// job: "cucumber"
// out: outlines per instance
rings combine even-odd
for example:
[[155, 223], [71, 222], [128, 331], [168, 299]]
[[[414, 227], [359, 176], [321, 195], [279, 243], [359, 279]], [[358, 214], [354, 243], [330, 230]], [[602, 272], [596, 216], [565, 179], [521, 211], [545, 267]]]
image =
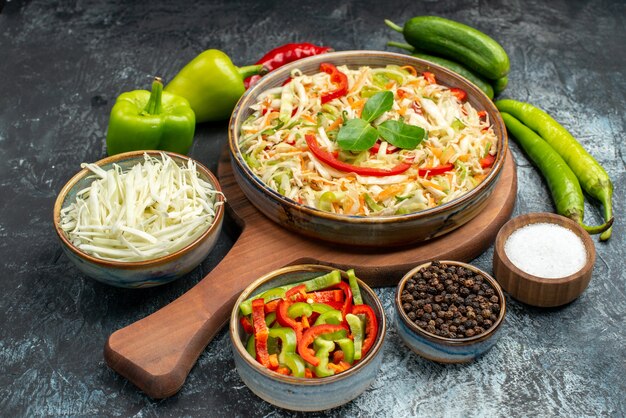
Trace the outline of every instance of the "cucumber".
[[413, 53], [412, 56], [437, 64], [453, 71], [469, 80], [485, 93], [489, 99], [493, 99], [494, 95], [494, 89], [489, 82], [486, 81], [476, 74], [459, 64], [453, 61], [431, 55], [419, 53]]
[[508, 84], [508, 78], [509, 77], [505, 76], [493, 81], [493, 89], [495, 94], [497, 95], [504, 91]]
[[510, 64], [508, 56], [502, 46], [489, 36], [471, 27], [455, 21], [435, 16], [417, 16], [407, 21], [403, 28], [388, 20], [384, 22], [393, 29], [403, 34], [407, 42], [418, 49], [462, 63], [480, 75], [491, 80], [497, 80], [507, 75], [510, 69]]

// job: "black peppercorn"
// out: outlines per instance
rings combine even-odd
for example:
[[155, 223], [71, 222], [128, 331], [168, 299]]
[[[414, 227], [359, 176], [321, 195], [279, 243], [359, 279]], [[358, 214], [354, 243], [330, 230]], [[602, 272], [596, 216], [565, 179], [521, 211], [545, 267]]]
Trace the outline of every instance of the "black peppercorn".
[[501, 309], [496, 293], [489, 282], [481, 275], [461, 267], [444, 265], [434, 261], [430, 266], [417, 272], [412, 278], [408, 279], [400, 299], [402, 308], [410, 320], [419, 327], [433, 334], [448, 338], [464, 338], [482, 334], [491, 328], [496, 321]]

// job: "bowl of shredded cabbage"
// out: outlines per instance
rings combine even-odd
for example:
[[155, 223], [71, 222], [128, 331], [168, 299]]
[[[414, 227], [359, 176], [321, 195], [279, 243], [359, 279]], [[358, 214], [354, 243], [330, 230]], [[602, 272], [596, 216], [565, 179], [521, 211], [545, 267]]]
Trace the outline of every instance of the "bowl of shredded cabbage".
[[234, 175], [245, 195], [265, 215], [287, 228], [304, 235], [336, 243], [360, 246], [390, 246], [416, 243], [440, 236], [468, 222], [485, 207], [501, 173], [507, 147], [506, 129], [493, 103], [473, 84], [455, 73], [431, 63], [406, 55], [375, 51], [344, 51], [315, 56], [295, 62], [270, 73], [244, 95], [235, 109], [230, 122], [229, 145]]
[[216, 244], [222, 225], [225, 200], [216, 177], [203, 165], [188, 157], [174, 153], [159, 151], [135, 151], [115, 155], [93, 163], [82, 163], [80, 171], [60, 191], [54, 207], [54, 224], [66, 256], [86, 275], [109, 285], [133, 288], [155, 286], [169, 282], [189, 272], [203, 261]]

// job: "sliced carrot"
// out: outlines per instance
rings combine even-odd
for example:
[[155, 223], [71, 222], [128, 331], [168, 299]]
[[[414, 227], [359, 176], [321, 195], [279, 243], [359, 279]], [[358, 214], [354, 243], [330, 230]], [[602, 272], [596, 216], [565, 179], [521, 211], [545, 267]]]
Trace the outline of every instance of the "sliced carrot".
[[383, 201], [390, 197], [397, 195], [399, 193], [404, 190], [404, 186], [395, 184], [397, 185], [392, 185], [387, 187], [382, 191], [378, 194], [377, 199], [379, 201]]
[[343, 124], [343, 119], [340, 117], [339, 117], [325, 130], [330, 131], [332, 131], [336, 129]]
[[413, 76], [417, 76], [417, 72], [415, 68], [414, 67], [409, 65], [407, 65], [400, 67], [400, 68], [408, 72]]

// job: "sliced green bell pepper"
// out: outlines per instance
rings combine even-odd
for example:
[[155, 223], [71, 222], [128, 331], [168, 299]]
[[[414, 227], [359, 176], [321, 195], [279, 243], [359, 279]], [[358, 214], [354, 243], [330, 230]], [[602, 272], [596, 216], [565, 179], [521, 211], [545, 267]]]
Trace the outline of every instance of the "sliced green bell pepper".
[[247, 341], [246, 346], [246, 350], [252, 357], [256, 359], [255, 336], [251, 334]]
[[201, 53], [186, 65], [171, 81], [165, 88], [165, 91], [187, 98], [196, 116], [197, 123], [228, 119], [236, 103], [245, 91], [244, 79], [255, 74], [260, 74], [267, 71], [262, 65], [255, 65], [238, 68], [234, 65], [229, 57], [222, 51], [211, 49]]
[[338, 310], [334, 309], [321, 314], [320, 315], [315, 322], [313, 326], [324, 324], [333, 324], [337, 325], [342, 323], [343, 319], [342, 313]]
[[293, 377], [305, 377], [305, 370], [306, 368], [304, 360], [296, 353], [286, 353], [284, 357], [284, 364], [291, 370]]
[[110, 115], [106, 141], [108, 155], [112, 155], [135, 150], [164, 150], [184, 154], [188, 152], [193, 142], [196, 118], [190, 104], [185, 98], [170, 92], [164, 92], [162, 82], [159, 77], [155, 77], [153, 82], [151, 91], [139, 90], [123, 93], [118, 97], [111, 111]]
[[346, 320], [350, 328], [350, 331], [353, 337], [354, 347], [354, 360], [358, 360], [361, 359], [363, 339], [364, 339], [364, 327], [362, 322], [360, 318], [353, 314], [346, 315]]
[[319, 361], [318, 365], [314, 368], [315, 375], [318, 377], [325, 377], [330, 376], [335, 374], [334, 370], [328, 368], [329, 358], [330, 353], [335, 349], [335, 343], [322, 338], [316, 338], [314, 342], [315, 356]]
[[351, 269], [346, 272], [347, 273], [349, 282], [353, 297], [354, 305], [358, 305], [363, 304], [362, 296], [361, 295], [360, 288], [358, 284], [358, 280], [353, 269]]
[[305, 302], [297, 302], [290, 305], [287, 310], [287, 316], [290, 318], [298, 318], [304, 316], [309, 317], [313, 313], [313, 309], [311, 305]]
[[355, 351], [354, 344], [353, 340], [348, 338], [344, 338], [336, 341], [340, 348], [344, 354], [343, 360], [350, 364], [353, 364]]
[[265, 303], [285, 296], [286, 291], [291, 289], [299, 285], [304, 284], [307, 292], [315, 291], [327, 288], [335, 285], [341, 282], [341, 275], [338, 270], [334, 270], [326, 274], [301, 282], [294, 283], [270, 289], [258, 295], [253, 296], [240, 304], [240, 311], [242, 315], [249, 315], [252, 311], [252, 302], [254, 299], [263, 298]]

